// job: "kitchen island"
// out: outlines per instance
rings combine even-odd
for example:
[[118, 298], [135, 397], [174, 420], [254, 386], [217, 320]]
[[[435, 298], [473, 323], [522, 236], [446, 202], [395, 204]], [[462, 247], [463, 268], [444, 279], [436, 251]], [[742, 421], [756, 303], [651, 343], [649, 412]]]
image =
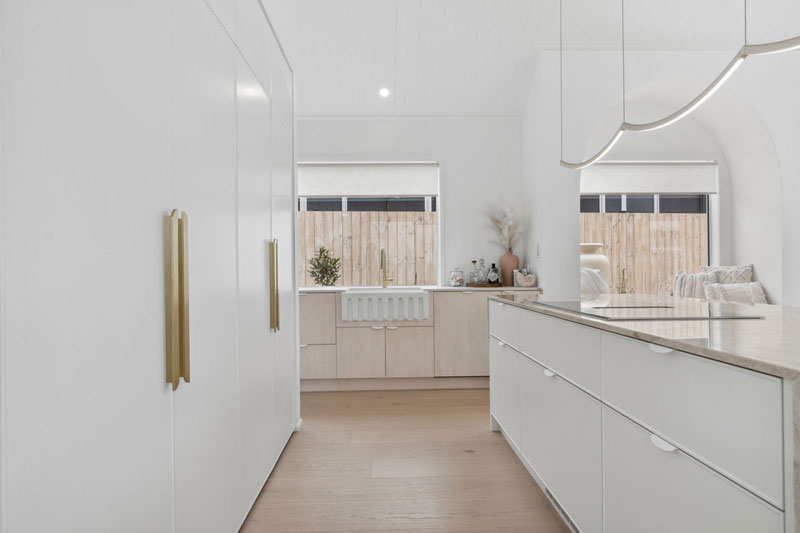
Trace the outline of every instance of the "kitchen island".
[[797, 532], [796, 515], [797, 457], [796, 393], [800, 366], [800, 309], [762, 305], [708, 304], [699, 300], [641, 295], [614, 295], [573, 307], [535, 295], [515, 294], [489, 298], [491, 427], [501, 432], [571, 527], [584, 532]]

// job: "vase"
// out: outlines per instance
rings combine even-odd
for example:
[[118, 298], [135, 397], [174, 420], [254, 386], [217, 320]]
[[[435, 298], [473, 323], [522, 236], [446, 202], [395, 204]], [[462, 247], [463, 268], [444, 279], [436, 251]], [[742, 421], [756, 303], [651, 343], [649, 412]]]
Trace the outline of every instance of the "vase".
[[602, 277], [607, 285], [611, 286], [610, 265], [610, 261], [603, 253], [603, 243], [580, 243], [580, 268], [589, 268], [599, 270]]
[[499, 259], [502, 286], [514, 286], [514, 281], [513, 274], [514, 270], [519, 269], [520, 259], [509, 250]]

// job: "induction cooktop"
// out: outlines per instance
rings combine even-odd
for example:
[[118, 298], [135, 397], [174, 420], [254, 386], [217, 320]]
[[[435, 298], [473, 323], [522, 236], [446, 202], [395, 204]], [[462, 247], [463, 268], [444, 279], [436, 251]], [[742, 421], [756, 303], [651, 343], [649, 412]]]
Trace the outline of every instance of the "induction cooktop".
[[756, 314], [743, 313], [732, 305], [720, 302], [706, 302], [698, 300], [678, 301], [674, 304], [670, 303], [651, 305], [631, 305], [606, 303], [601, 300], [566, 300], [550, 301], [539, 298], [534, 304], [557, 309], [568, 312], [608, 321], [638, 321], [717, 320], [746, 319], [764, 319], [764, 317]]

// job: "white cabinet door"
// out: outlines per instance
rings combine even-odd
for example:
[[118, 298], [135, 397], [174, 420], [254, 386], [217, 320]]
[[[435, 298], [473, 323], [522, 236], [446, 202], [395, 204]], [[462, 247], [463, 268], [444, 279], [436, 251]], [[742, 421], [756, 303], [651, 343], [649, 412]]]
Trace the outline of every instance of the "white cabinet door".
[[521, 451], [582, 533], [602, 532], [602, 492], [601, 403], [555, 374], [530, 359], [525, 358], [522, 364], [521, 378]]
[[609, 333], [602, 333], [604, 397], [606, 402], [647, 427], [666, 436], [683, 449], [746, 486], [780, 508], [784, 508], [783, 421], [783, 387], [779, 378]]
[[[275, 362], [275, 410], [277, 434], [276, 455], [280, 452], [299, 421], [298, 370], [298, 346], [295, 325], [296, 319], [295, 244], [294, 224], [296, 213], [296, 206], [294, 202], [294, 161], [292, 129], [276, 110], [276, 103], [279, 99], [273, 81], [271, 155], [271, 201], [272, 237], [278, 241], [278, 278], [280, 329], [273, 333], [273, 346]], [[275, 44], [272, 63], [273, 77], [279, 76], [285, 66], [280, 51]]]
[[97, 2], [78, 0], [64, 3], [3, 2], [3, 45], [8, 52], [3, 56], [3, 307], [2, 318], [4, 410], [3, 521], [7, 532], [171, 532], [173, 521], [172, 404], [165, 378], [163, 218], [169, 205], [166, 93], [169, 23], [163, 1]]
[[521, 398], [520, 393], [522, 362], [523, 356], [501, 341], [493, 337], [490, 340], [490, 410], [496, 421], [500, 423], [507, 437], [517, 445], [519, 444]]
[[273, 347], [269, 324], [268, 265], [268, 242], [271, 234], [270, 217], [270, 104], [268, 98], [243, 61], [239, 59], [237, 64], [238, 200], [239, 300], [239, 392], [240, 484], [241, 490], [240, 513], [242, 519], [262, 487], [275, 460]]
[[174, 393], [175, 531], [179, 533], [211, 533], [236, 530], [239, 513], [237, 354], [236, 159], [235, 50], [206, 5], [192, 0], [176, 0], [168, 4], [171, 24], [181, 39], [172, 39], [169, 50], [169, 135], [170, 207], [184, 210], [189, 220], [190, 357], [191, 383], [181, 383]]
[[784, 531], [782, 512], [666, 443], [611, 409], [603, 407], [603, 432], [605, 531], [617, 533], [689, 533], [776, 533]]

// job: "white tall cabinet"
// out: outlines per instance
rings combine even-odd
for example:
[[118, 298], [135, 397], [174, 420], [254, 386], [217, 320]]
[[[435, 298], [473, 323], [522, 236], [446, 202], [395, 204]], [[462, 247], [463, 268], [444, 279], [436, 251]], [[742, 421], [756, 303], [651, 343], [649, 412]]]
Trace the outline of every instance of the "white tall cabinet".
[[[2, 182], [2, 245], [0, 249], [0, 395], [1, 431], [0, 531], [7, 533], [48, 532], [236, 532], [299, 420], [295, 314], [293, 102], [292, 72], [258, 0], [144, 0], [130, 3], [81, 0], [66, 3], [6, 2], [0, 3]], [[177, 207], [189, 217], [189, 256], [191, 379], [173, 392], [165, 380], [165, 338], [163, 217]], [[279, 240], [280, 331], [270, 331], [267, 242]]]

